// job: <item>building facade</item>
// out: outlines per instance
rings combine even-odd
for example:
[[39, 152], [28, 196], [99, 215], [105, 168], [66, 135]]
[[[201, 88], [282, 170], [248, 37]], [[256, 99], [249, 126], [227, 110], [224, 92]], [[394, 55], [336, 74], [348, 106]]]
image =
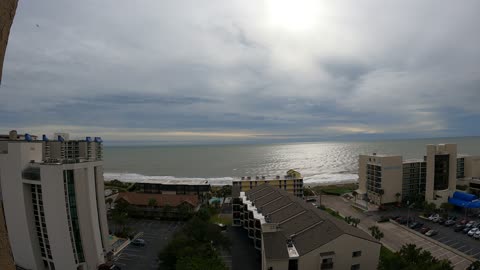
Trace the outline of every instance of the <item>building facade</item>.
[[263, 176], [249, 177], [251, 176], [242, 177], [239, 179], [234, 179], [232, 183], [232, 193], [233, 197], [239, 197], [240, 192], [244, 192], [263, 184], [268, 184], [282, 189], [296, 196], [303, 198], [303, 177], [298, 173], [294, 174], [289, 174], [282, 176]]
[[248, 236], [252, 241], [255, 248], [262, 252], [262, 270], [335, 269], [376, 269], [378, 262], [381, 244], [368, 234], [341, 221], [286, 191], [265, 183], [242, 193], [234, 202], [234, 214], [238, 214], [240, 218], [240, 225], [245, 229]]
[[377, 205], [402, 201], [406, 202], [409, 201], [425, 200], [439, 205], [447, 201], [456, 189], [457, 185], [464, 185], [474, 191], [476, 186], [476, 177], [480, 177], [480, 158], [466, 155], [457, 155], [457, 144], [442, 144], [438, 145], [426, 145], [426, 154], [423, 159], [403, 160], [401, 156], [385, 155], [378, 155], [376, 154], [359, 156], [359, 188], [358, 193], [364, 198]]
[[108, 228], [104, 197], [103, 165], [101, 153], [102, 143], [100, 138], [91, 139], [87, 137], [85, 141], [67, 141], [60, 137], [52, 141], [44, 136], [42, 140], [35, 140], [27, 133], [24, 140], [19, 140], [13, 137], [0, 142], [0, 180], [4, 210], [4, 216], [13, 258], [17, 267], [35, 270], [55, 269], [90, 270], [105, 262], [106, 255], [111, 250], [108, 239]]

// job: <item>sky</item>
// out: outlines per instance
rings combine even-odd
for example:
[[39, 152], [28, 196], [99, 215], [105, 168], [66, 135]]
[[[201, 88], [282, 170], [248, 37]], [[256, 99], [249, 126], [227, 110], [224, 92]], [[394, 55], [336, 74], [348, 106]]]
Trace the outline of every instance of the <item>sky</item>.
[[152, 141], [166, 143], [342, 140], [466, 136], [480, 136], [480, 37], [478, 33], [480, 1], [466, 0], [459, 3], [441, 0], [363, 1], [268, 0], [264, 1], [205, 1], [109, 0], [59, 1], [19, 1], [7, 49], [0, 95], [0, 133], [6, 133], [11, 129], [35, 134], [69, 132], [75, 137], [100, 136], [106, 141], [119, 142]]

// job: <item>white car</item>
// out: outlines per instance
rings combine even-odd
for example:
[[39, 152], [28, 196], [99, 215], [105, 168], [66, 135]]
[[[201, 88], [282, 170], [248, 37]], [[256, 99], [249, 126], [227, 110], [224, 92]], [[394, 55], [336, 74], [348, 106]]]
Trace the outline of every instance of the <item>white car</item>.
[[431, 221], [435, 220], [433, 219], [438, 219], [440, 217], [439, 214], [433, 214], [431, 215], [427, 218]]
[[464, 226], [467, 228], [472, 227], [472, 225], [476, 222], [472, 221], [470, 221]]
[[480, 239], [480, 230], [477, 230], [477, 231], [473, 236], [474, 239]]
[[468, 232], [468, 236], [472, 236], [478, 232], [476, 231], [480, 231], [479, 230], [478, 228], [474, 228], [472, 229]]

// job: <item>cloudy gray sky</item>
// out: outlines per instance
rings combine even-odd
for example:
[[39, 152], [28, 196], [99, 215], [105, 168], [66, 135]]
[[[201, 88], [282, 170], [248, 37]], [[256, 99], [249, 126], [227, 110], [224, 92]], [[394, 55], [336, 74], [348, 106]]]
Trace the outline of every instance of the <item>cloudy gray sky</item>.
[[145, 0], [139, 1], [111, 0], [45, 1], [20, 1], [7, 48], [0, 100], [0, 131], [5, 132], [11, 129], [39, 134], [66, 131], [78, 136], [98, 134], [111, 141], [201, 142], [206, 141], [277, 141], [458, 136], [480, 135], [480, 68], [479, 1], [368, 1], [273, 0], [269, 1], [167, 1]]

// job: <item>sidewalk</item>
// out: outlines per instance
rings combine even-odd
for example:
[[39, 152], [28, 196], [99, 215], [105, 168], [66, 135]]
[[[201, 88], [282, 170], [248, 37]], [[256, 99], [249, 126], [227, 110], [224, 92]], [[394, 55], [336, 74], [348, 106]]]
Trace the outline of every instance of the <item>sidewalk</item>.
[[338, 196], [331, 196], [325, 195], [321, 197], [324, 205], [337, 211], [343, 216], [352, 216], [360, 219], [361, 221], [357, 228], [359, 228], [370, 234], [368, 228], [374, 225], [378, 226], [384, 234], [384, 238], [381, 239], [382, 244], [393, 251], [398, 251], [403, 245], [411, 243], [428, 251], [435, 257], [439, 259], [447, 259], [451, 261], [455, 269], [461, 269], [463, 270], [470, 265], [474, 261], [468, 256], [458, 251], [454, 252], [449, 248], [447, 248], [442, 244], [430, 238], [422, 237], [406, 228], [389, 222], [383, 223], [377, 223], [376, 220], [377, 216], [367, 212], [362, 212], [350, 206], [350, 202]]

